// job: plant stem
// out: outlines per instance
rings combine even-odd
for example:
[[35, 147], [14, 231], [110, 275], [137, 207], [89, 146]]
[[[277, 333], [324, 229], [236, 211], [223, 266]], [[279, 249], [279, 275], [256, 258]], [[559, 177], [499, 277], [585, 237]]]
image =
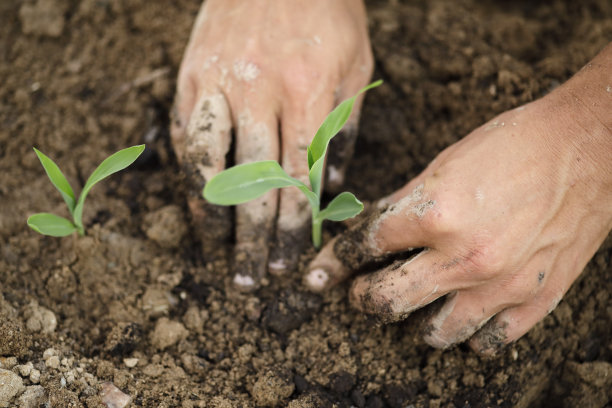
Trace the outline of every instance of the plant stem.
[[322, 225], [322, 220], [316, 219], [318, 218], [313, 218], [312, 223], [312, 239], [315, 249], [319, 249], [321, 245]]

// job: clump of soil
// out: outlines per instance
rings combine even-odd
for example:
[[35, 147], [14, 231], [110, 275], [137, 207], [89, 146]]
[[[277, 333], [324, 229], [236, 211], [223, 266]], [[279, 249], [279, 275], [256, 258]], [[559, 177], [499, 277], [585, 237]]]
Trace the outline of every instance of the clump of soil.
[[[446, 351], [433, 350], [420, 341], [417, 315], [399, 324], [374, 327], [349, 307], [344, 286], [316, 298], [300, 290], [300, 273], [273, 279], [256, 294], [242, 295], [231, 288], [227, 260], [210, 260], [201, 255], [197, 238], [190, 233], [181, 176], [168, 139], [168, 118], [177, 70], [200, 0], [163, 1], [73, 0], [8, 0], [0, 3], [0, 197], [0, 373], [13, 388], [0, 387], [0, 406], [17, 406], [88, 407], [111, 406], [108, 398], [144, 407], [249, 407], [253, 406], [342, 407], [606, 406], [612, 399], [611, 265], [612, 241], [606, 241], [556, 310], [523, 338], [494, 359], [482, 359], [461, 345]], [[372, 40], [377, 63], [376, 78], [384, 78], [386, 85], [367, 95], [356, 154], [348, 173], [348, 188], [369, 201], [389, 193], [420, 172], [438, 152], [496, 114], [547, 93], [587, 62], [612, 38], [612, 4], [606, 0], [533, 2], [529, 1], [421, 0], [368, 2]], [[85, 215], [88, 236], [57, 239], [38, 236], [25, 226], [27, 215], [41, 210], [65, 215], [64, 204], [45, 176], [30, 147], [36, 146], [58, 162], [73, 185], [82, 185], [87, 174], [110, 153], [144, 141], [148, 149], [135, 165], [92, 190]], [[160, 234], [160, 224], [172, 227], [172, 235]]]

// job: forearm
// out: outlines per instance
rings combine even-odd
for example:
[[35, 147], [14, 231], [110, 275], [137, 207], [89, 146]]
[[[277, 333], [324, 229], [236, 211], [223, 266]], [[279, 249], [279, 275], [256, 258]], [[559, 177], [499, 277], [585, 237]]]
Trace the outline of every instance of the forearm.
[[574, 98], [576, 102], [581, 104], [587, 110], [612, 134], [612, 43], [610, 43], [589, 63], [585, 66], [572, 78], [563, 86]]
[[591, 62], [586, 65], [572, 78], [547, 97], [551, 99], [558, 110], [552, 115], [560, 121], [568, 122], [568, 126], [575, 128], [575, 132], [566, 132], [566, 136], [555, 142], [569, 147], [575, 165], [586, 178], [594, 182], [605, 195], [612, 200], [612, 42], [602, 50]]

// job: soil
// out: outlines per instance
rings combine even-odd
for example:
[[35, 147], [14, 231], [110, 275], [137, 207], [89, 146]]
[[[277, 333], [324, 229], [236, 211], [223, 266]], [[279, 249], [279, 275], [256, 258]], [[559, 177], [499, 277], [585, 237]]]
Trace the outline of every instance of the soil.
[[[198, 238], [191, 233], [182, 179], [168, 136], [168, 120], [178, 68], [200, 0], [165, 1], [161, 0], [3, 0], [0, 4], [0, 372], [0, 406], [119, 407], [129, 395], [133, 407], [245, 407], [260, 406], [321, 407], [477, 407], [484, 406], [609, 407], [612, 400], [612, 241], [609, 236], [557, 309], [521, 339], [495, 358], [483, 359], [462, 345], [443, 352], [427, 347], [418, 336], [419, 313], [396, 325], [374, 326], [348, 306], [346, 285], [318, 297], [300, 290], [300, 272], [273, 278], [256, 294], [243, 295], [232, 289], [226, 259], [212, 261], [200, 254]], [[368, 2], [377, 78], [385, 78], [385, 85], [367, 95], [356, 152], [348, 173], [347, 188], [369, 201], [389, 193], [417, 174], [438, 152], [498, 113], [546, 94], [592, 58], [612, 37], [612, 3], [608, 0], [561, 1], [392, 0]], [[35, 146], [58, 162], [73, 185], [81, 185], [97, 163], [112, 152], [144, 141], [148, 149], [135, 165], [92, 189], [84, 215], [88, 236], [57, 239], [37, 235], [24, 224], [28, 214], [43, 211], [67, 215], [62, 200], [46, 178], [31, 147]], [[326, 240], [341, 228], [328, 226]], [[302, 267], [314, 253], [303, 254]]]

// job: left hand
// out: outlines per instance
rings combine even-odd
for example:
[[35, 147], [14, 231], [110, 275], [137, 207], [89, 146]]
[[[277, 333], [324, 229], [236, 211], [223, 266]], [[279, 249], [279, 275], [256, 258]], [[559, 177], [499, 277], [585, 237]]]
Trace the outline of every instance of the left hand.
[[[306, 198], [295, 188], [269, 192], [256, 200], [237, 206], [234, 217], [229, 208], [215, 206], [201, 199], [204, 184], [226, 167], [226, 158], [238, 164], [263, 160], [278, 160], [290, 176], [308, 183], [307, 147], [323, 120], [338, 102], [350, 97], [367, 84], [373, 68], [373, 59], [368, 36], [366, 11], [362, 0], [296, 0], [275, 2], [267, 0], [207, 0], [203, 5], [194, 26], [179, 72], [171, 134], [174, 148], [186, 178], [189, 191], [187, 201], [196, 233], [202, 241], [202, 250], [207, 258], [234, 232], [235, 236], [233, 263], [234, 283], [240, 290], [253, 291], [262, 284], [267, 271], [278, 274], [295, 269], [301, 249], [309, 243], [310, 210]], [[359, 109], [363, 96], [359, 96], [347, 131], [335, 137], [328, 161], [326, 190], [337, 190], [342, 183], [344, 171], [352, 154], [356, 133]], [[232, 143], [235, 157], [228, 157]], [[232, 128], [236, 134], [232, 142]]]

